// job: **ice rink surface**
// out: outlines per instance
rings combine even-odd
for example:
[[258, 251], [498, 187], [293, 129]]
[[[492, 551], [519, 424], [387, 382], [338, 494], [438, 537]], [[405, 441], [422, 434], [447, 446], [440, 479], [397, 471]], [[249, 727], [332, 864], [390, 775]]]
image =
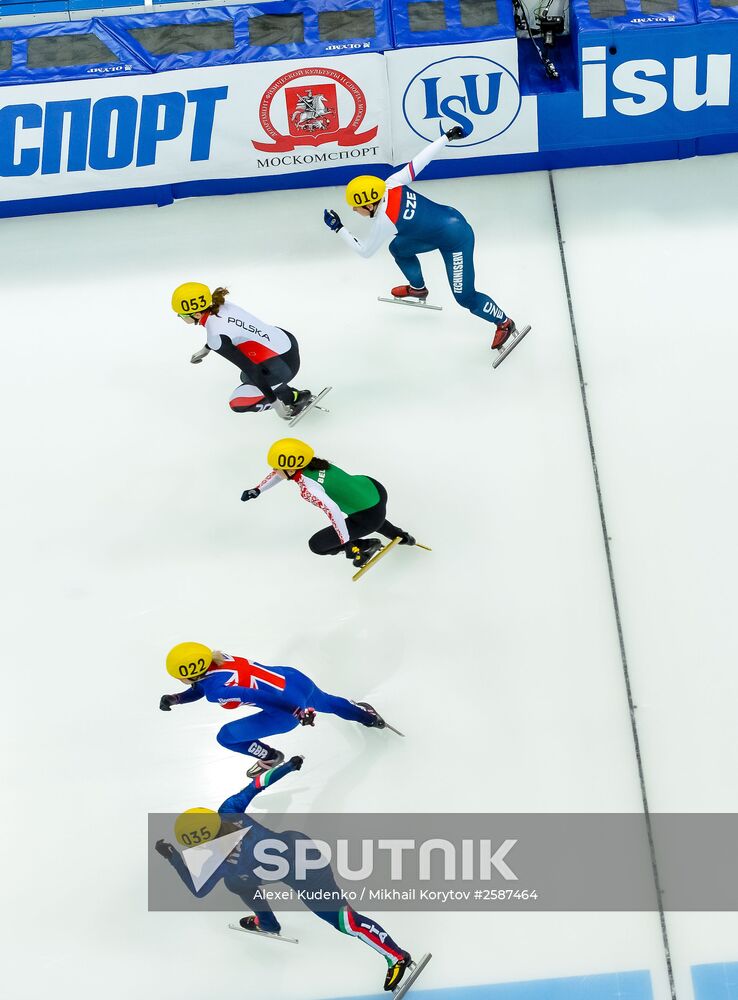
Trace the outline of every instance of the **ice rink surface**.
[[[255, 803], [263, 811], [641, 811], [643, 802], [549, 180], [543, 173], [417, 183], [425, 195], [464, 211], [477, 232], [477, 284], [534, 332], [495, 373], [491, 372], [490, 327], [454, 306], [439, 257], [425, 257], [426, 280], [441, 314], [379, 304], [399, 275], [386, 252], [363, 262], [322, 226], [323, 207], [343, 208], [338, 188], [186, 201], [169, 206], [3, 221], [3, 528], [6, 691], [3, 701], [4, 870], [5, 975], [13, 1000], [149, 997], [186, 1000], [212, 995], [268, 1000], [317, 1000], [376, 992], [384, 971], [378, 956], [307, 914], [285, 914], [282, 926], [302, 939], [295, 950], [227, 932], [228, 915], [147, 913], [146, 814], [216, 804], [244, 784], [245, 760], [214, 742], [224, 713], [205, 702], [160, 714], [159, 695], [177, 688], [164, 672], [164, 653], [187, 638], [266, 662], [298, 665], [329, 691], [370, 700], [408, 739], [360, 729], [328, 717], [278, 740], [282, 748], [307, 755], [304, 771]], [[737, 811], [735, 564], [737, 545], [735, 247], [738, 224], [737, 158], [720, 158], [557, 172], [554, 181], [650, 810]], [[286, 429], [274, 414], [233, 415], [227, 405], [236, 370], [216, 356], [188, 364], [201, 339], [170, 312], [173, 286], [192, 279], [230, 287], [232, 300], [297, 334], [303, 355], [299, 387], [333, 386], [329, 414], [311, 413], [298, 429], [322, 457], [381, 480], [389, 490], [388, 516], [434, 550], [398, 549], [356, 586], [343, 557], [318, 559], [305, 544], [322, 519], [286, 486], [244, 506], [239, 493], [264, 477], [267, 446]], [[659, 914], [439, 914], [387, 914], [382, 921], [405, 948], [435, 954], [421, 984], [428, 988], [650, 969], [657, 1000], [671, 994]], [[738, 917], [666, 913], [675, 995], [692, 1000], [691, 965], [738, 959]]]

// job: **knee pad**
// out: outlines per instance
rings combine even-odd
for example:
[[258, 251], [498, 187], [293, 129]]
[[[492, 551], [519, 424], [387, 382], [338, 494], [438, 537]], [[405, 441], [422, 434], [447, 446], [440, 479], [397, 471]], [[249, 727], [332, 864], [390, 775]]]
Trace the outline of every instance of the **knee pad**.
[[232, 392], [229, 402], [230, 408], [235, 412], [257, 412], [270, 407], [269, 404], [264, 404], [264, 397], [260, 390], [255, 386], [250, 384], [243, 384]]

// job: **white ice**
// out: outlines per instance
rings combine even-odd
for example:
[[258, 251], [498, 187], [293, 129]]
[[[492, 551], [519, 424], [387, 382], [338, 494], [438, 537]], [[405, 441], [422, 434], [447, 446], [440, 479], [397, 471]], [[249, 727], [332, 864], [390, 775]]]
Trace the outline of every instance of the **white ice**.
[[[278, 740], [284, 750], [307, 754], [304, 772], [257, 800], [259, 809], [415, 811], [640, 811], [641, 795], [547, 174], [418, 183], [424, 194], [462, 209], [477, 230], [477, 283], [534, 332], [496, 373], [490, 370], [490, 327], [454, 306], [439, 259], [427, 257], [426, 278], [441, 314], [377, 303], [399, 276], [387, 254], [362, 262], [323, 227], [322, 209], [342, 206], [338, 188], [195, 200], [176, 205], [2, 221], [4, 538], [3, 861], [4, 978], [14, 999], [245, 996], [253, 1000], [315, 1000], [377, 991], [382, 960], [307, 914], [286, 914], [282, 924], [302, 942], [292, 950], [227, 931], [228, 914], [147, 913], [146, 814], [216, 804], [244, 783], [245, 760], [214, 742], [225, 714], [205, 703], [159, 713], [158, 696], [177, 687], [162, 670], [168, 646], [190, 637], [264, 662], [298, 664], [329, 690], [371, 701], [408, 736], [405, 741], [327, 718]], [[738, 215], [735, 156], [670, 163], [558, 172], [555, 178], [651, 810], [737, 811], [735, 572], [737, 546], [735, 249]], [[286, 430], [275, 415], [233, 415], [227, 405], [236, 370], [214, 355], [195, 368], [187, 360], [202, 342], [169, 311], [170, 290], [189, 278], [229, 286], [234, 301], [297, 334], [303, 353], [300, 386], [334, 385], [329, 414], [312, 413], [298, 429], [323, 456], [386, 483], [390, 516], [434, 551], [398, 549], [356, 586], [345, 560], [311, 556], [305, 540], [324, 524], [287, 486], [243, 506], [239, 494], [264, 476], [267, 445]], [[404, 947], [435, 954], [422, 986], [440, 987], [648, 968], [659, 1000], [669, 995], [657, 914], [467, 915], [436, 913], [380, 916]], [[666, 914], [679, 1000], [691, 1000], [690, 965], [737, 959], [735, 915]]]

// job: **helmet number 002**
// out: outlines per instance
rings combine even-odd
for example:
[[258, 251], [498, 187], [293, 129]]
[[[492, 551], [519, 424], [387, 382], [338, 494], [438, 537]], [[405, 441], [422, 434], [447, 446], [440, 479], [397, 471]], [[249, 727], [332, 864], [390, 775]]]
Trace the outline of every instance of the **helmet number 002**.
[[192, 662], [188, 664], [183, 664], [178, 666], [178, 671], [181, 677], [185, 677], [196, 676], [203, 672], [205, 668], [205, 661], [203, 658], [199, 658], [196, 662]]
[[285, 455], [283, 454], [278, 456], [278, 463], [280, 468], [298, 468], [303, 466], [305, 459], [304, 455]]
[[194, 830], [181, 835], [181, 842], [188, 846], [198, 845], [204, 841], [208, 841], [212, 836], [210, 830], [204, 826], [198, 830]]
[[360, 206], [378, 201], [380, 197], [378, 192], [373, 187], [370, 191], [366, 191], [357, 192], [353, 195], [353, 199], [357, 206]]

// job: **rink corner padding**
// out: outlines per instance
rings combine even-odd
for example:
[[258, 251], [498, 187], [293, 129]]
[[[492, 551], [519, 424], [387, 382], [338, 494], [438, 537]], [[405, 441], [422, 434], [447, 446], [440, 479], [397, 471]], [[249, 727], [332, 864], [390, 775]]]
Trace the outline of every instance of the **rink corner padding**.
[[442, 10], [408, 0], [279, 0], [275, 3], [205, 8], [10, 27], [0, 27], [0, 217], [140, 204], [166, 205], [182, 197], [344, 184], [355, 173], [386, 174], [452, 125], [462, 125], [467, 137], [447, 148], [422, 176], [430, 178], [678, 158], [738, 150], [738, 9], [703, 0], [572, 0], [571, 29], [554, 54], [561, 78], [549, 82], [531, 44], [515, 36], [511, 0], [447, 0]]

